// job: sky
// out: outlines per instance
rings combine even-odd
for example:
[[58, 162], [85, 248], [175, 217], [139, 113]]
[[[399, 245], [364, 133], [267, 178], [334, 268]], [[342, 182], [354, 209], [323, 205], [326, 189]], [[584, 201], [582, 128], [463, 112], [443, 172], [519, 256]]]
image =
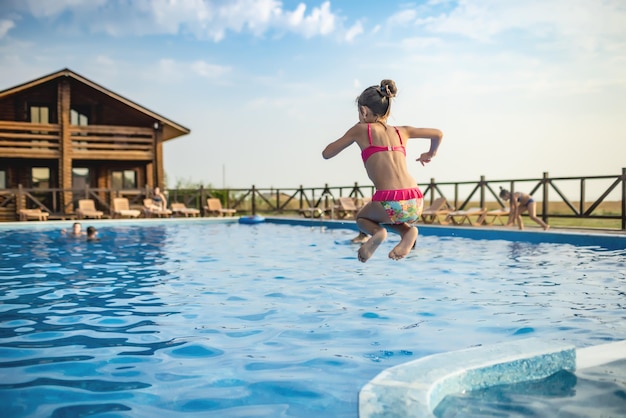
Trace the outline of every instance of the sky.
[[618, 175], [626, 164], [626, 3], [622, 0], [431, 0], [419, 1], [135, 0], [1, 0], [0, 5], [0, 91], [66, 68], [190, 129], [191, 133], [164, 143], [164, 166], [169, 186], [197, 184], [234, 188], [280, 188], [369, 185], [356, 143], [331, 160], [323, 160], [321, 151], [359, 120], [355, 100], [362, 90], [387, 78], [395, 80], [399, 92], [392, 105], [389, 124], [439, 128], [445, 134], [437, 156], [425, 167], [414, 160], [431, 145], [427, 139], [412, 139], [407, 146], [408, 168], [418, 182], [477, 181], [483, 174], [488, 180], [538, 178], [546, 171], [553, 177]]

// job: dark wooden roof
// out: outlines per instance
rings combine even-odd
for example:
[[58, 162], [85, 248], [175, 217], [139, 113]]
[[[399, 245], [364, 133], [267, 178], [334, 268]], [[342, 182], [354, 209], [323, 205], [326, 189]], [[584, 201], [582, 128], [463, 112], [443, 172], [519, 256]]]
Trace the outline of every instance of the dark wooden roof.
[[118, 94], [113, 92], [90, 80], [74, 72], [66, 68], [31, 81], [0, 91], [0, 99], [7, 97], [13, 94], [19, 93], [61, 77], [70, 77], [74, 80], [94, 89], [131, 108], [144, 114], [160, 124], [163, 128], [163, 135], [162, 140], [169, 140], [190, 133], [189, 129], [144, 107]]

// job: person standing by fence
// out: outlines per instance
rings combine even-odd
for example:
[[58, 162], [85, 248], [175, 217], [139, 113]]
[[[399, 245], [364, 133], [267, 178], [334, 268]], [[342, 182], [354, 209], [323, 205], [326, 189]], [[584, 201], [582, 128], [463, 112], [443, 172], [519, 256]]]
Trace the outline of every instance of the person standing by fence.
[[422, 138], [431, 140], [429, 151], [421, 154], [417, 160], [423, 165], [431, 161], [436, 154], [443, 137], [441, 130], [429, 128], [418, 128], [410, 126], [388, 126], [387, 121], [390, 111], [391, 99], [396, 96], [397, 88], [393, 80], [382, 80], [379, 85], [366, 88], [357, 99], [359, 122], [350, 128], [342, 137], [331, 143], [322, 151], [323, 158], [328, 159], [333, 157], [355, 142], [360, 148], [366, 171], [376, 190], [371, 202], [368, 203], [358, 212], [356, 222], [361, 232], [371, 235], [371, 238], [362, 244], [358, 252], [358, 259], [365, 263], [387, 237], [386, 224], [401, 235], [401, 241], [389, 253], [390, 258], [396, 260], [404, 258], [410, 251], [416, 240], [418, 232], [414, 225], [419, 218], [423, 207], [423, 195], [414, 178], [409, 174], [406, 162], [406, 141], [411, 138]]
[[521, 215], [527, 210], [530, 218], [530, 219], [539, 224], [544, 230], [548, 230], [551, 227], [536, 215], [536, 203], [530, 194], [515, 192], [512, 194], [507, 190], [500, 187], [500, 196], [504, 201], [510, 200], [510, 207], [509, 218], [506, 226], [511, 226], [516, 222], [520, 230], [525, 229]]

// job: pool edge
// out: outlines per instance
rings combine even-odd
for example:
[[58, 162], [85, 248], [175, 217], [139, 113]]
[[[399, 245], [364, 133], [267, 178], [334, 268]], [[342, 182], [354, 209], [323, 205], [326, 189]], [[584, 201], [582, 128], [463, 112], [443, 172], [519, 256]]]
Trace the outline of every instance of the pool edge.
[[[418, 223], [419, 236], [439, 236], [465, 238], [481, 240], [504, 240], [512, 242], [517, 242], [563, 244], [570, 244], [580, 246], [597, 246], [612, 250], [626, 249], [626, 234], [619, 231], [612, 232], [591, 230], [585, 231], [558, 229], [551, 229], [545, 232], [539, 228], [528, 228], [522, 231], [516, 228], [498, 227], [478, 227], [433, 225]], [[332, 229], [345, 229], [359, 231], [355, 220], [339, 220], [278, 217], [266, 217], [265, 221], [271, 223], [325, 228]]]
[[572, 345], [559, 342], [546, 341], [536, 338], [531, 338], [516, 341], [475, 347], [457, 351], [436, 354], [385, 369], [363, 387], [359, 393], [359, 418], [383, 418], [434, 417], [433, 411], [446, 395], [502, 384], [508, 384], [541, 379], [562, 370], [573, 371], [595, 366], [626, 358], [626, 340], [613, 342], [587, 348], [577, 349]]

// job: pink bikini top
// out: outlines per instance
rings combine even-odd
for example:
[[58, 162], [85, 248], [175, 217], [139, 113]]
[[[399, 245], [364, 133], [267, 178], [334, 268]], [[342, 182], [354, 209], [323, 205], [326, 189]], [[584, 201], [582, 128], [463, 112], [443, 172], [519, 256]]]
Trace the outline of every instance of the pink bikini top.
[[364, 163], [374, 154], [378, 152], [389, 151], [401, 151], [406, 157], [406, 150], [403, 144], [398, 128], [394, 127], [398, 136], [400, 140], [401, 145], [397, 146], [378, 146], [372, 145], [371, 127], [368, 123], [368, 128], [369, 146], [362, 150], [362, 158]]

